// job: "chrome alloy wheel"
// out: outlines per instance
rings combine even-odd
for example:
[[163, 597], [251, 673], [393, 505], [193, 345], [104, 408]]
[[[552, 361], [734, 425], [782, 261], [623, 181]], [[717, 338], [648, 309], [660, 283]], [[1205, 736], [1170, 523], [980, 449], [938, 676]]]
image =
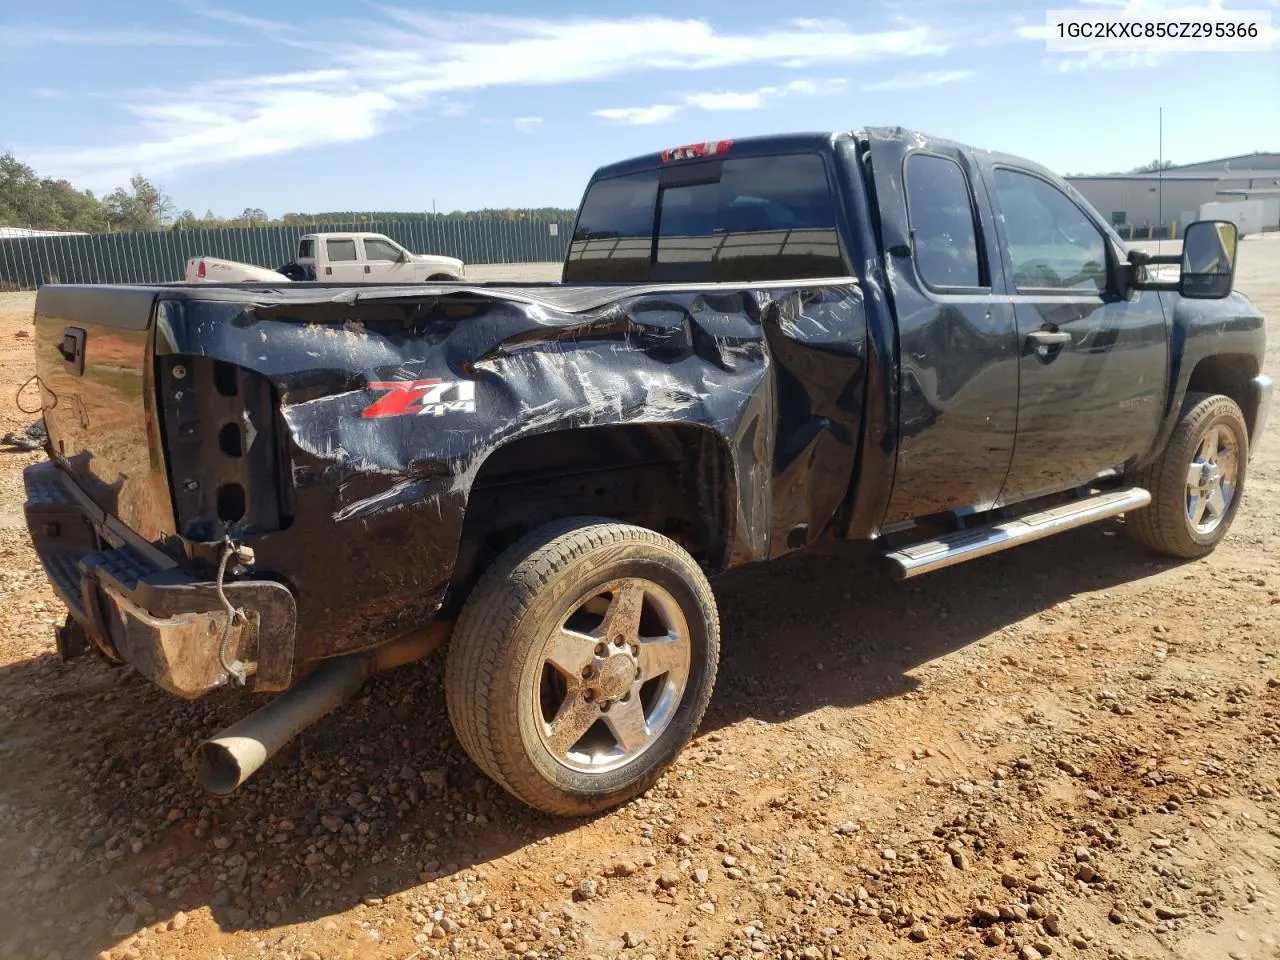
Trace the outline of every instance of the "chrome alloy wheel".
[[670, 725], [683, 696], [689, 678], [691, 652], [689, 627], [679, 604], [666, 589], [649, 580], [631, 577], [606, 583], [578, 599], [544, 641], [531, 702], [535, 715], [532, 719], [544, 748], [562, 765], [578, 772], [597, 773], [622, 767], [645, 752]]
[[1186, 513], [1192, 528], [1200, 535], [1212, 533], [1224, 520], [1235, 497], [1239, 474], [1239, 441], [1231, 427], [1221, 423], [1210, 427], [1199, 446], [1187, 472]]

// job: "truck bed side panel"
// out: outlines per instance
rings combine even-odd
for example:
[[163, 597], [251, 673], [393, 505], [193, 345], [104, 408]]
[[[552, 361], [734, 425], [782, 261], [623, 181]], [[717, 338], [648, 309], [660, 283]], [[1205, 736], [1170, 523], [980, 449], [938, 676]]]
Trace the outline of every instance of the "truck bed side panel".
[[790, 286], [678, 288], [561, 288], [548, 292], [460, 289], [435, 298], [411, 293], [302, 302], [293, 293], [252, 305], [175, 289], [162, 316], [157, 352], [218, 358], [265, 375], [279, 398], [291, 521], [280, 532], [243, 538], [257, 549], [258, 570], [275, 572], [299, 597], [299, 660], [306, 661], [379, 642], [429, 621], [443, 601], [455, 561], [470, 490], [487, 457], [516, 438], [621, 424], [678, 423], [706, 430], [718, 440], [733, 465], [732, 485], [717, 497], [729, 503], [729, 544], [717, 567], [761, 559], [806, 544], [827, 525], [845, 495], [856, 452], [865, 383], [865, 318], [860, 287], [849, 280]]
[[154, 416], [154, 399], [146, 372], [150, 362], [151, 325], [157, 293], [154, 288], [115, 286], [86, 287], [47, 285], [40, 291], [36, 321], [37, 361], [52, 452], [99, 508], [117, 517], [149, 541], [158, 542], [174, 532], [170, 491]]

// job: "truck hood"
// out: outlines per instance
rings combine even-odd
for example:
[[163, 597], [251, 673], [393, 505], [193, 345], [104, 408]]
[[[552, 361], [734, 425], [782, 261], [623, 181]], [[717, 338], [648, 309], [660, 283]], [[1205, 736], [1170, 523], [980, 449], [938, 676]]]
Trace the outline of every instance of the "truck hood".
[[463, 265], [463, 261], [456, 258], [444, 256], [423, 254], [412, 254], [414, 262], [432, 264], [442, 266], [449, 266], [459, 271]]

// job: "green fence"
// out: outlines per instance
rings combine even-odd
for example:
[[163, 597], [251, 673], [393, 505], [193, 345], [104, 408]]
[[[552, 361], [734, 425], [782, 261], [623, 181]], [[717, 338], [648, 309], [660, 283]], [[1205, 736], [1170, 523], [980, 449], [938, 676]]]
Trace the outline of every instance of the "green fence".
[[426, 216], [421, 219], [349, 224], [271, 226], [202, 230], [169, 230], [141, 233], [36, 236], [0, 239], [0, 289], [35, 289], [46, 283], [155, 283], [182, 280], [186, 261], [193, 256], [217, 257], [276, 268], [295, 258], [300, 236], [309, 233], [355, 231], [384, 233], [413, 252], [452, 256], [473, 264], [563, 261], [570, 223], [536, 218], [460, 220]]

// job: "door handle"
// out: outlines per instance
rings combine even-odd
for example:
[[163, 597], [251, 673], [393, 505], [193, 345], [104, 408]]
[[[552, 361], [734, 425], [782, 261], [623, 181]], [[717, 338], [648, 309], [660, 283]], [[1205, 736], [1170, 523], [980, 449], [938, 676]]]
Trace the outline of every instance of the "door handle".
[[1028, 334], [1027, 341], [1037, 347], [1057, 346], [1069, 344], [1072, 340], [1071, 333], [1064, 331], [1037, 330]]
[[367, 265], [364, 266], [364, 271], [362, 271], [366, 274], [370, 274], [370, 267]]
[[69, 327], [64, 330], [63, 338], [57, 349], [64, 360], [64, 364], [71, 373], [77, 377], [83, 375], [84, 367], [86, 330], [76, 327]]

